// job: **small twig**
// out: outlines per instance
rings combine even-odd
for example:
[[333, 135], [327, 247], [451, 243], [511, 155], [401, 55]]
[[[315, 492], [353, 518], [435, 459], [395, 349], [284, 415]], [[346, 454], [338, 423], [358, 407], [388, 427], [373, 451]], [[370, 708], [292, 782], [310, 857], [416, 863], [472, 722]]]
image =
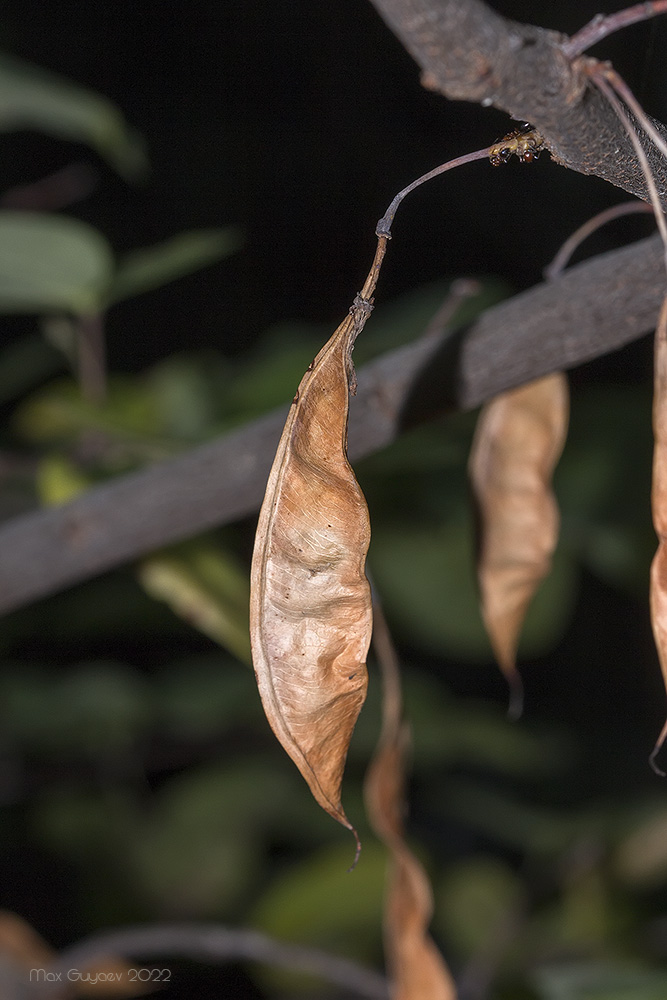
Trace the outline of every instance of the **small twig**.
[[384, 215], [378, 222], [376, 228], [376, 236], [381, 237], [391, 238], [390, 230], [397, 208], [406, 196], [424, 183], [447, 171], [474, 161], [489, 158], [489, 147], [463, 155], [442, 164], [423, 175], [408, 185], [395, 196]]
[[618, 218], [632, 214], [641, 213], [654, 213], [653, 206], [638, 200], [623, 202], [606, 209], [589, 219], [573, 232], [563, 244], [549, 265], [544, 268], [543, 275], [546, 280], [553, 280], [563, 272], [575, 251], [587, 238], [604, 225]]
[[[646, 181], [647, 186], [654, 209], [656, 220], [665, 251], [665, 266], [667, 269], [667, 227], [654, 177], [645, 152], [638, 137], [636, 129], [626, 112], [614, 89], [615, 81], [603, 72], [591, 74], [592, 80], [604, 95], [623, 124], [631, 140]], [[640, 112], [638, 116], [641, 126], [645, 127], [645, 115], [640, 107]]]
[[436, 312], [430, 320], [420, 339], [423, 340], [439, 338], [445, 335], [451, 324], [453, 318], [462, 304], [469, 299], [478, 295], [482, 292], [483, 286], [477, 279], [461, 278], [452, 282], [446, 297]]
[[579, 55], [610, 34], [635, 23], [643, 21], [660, 14], [667, 12], [667, 0], [652, 0], [652, 2], [644, 2], [609, 15], [596, 15], [591, 21], [562, 44], [562, 49], [569, 59]]
[[107, 393], [106, 349], [103, 315], [97, 314], [81, 317], [76, 326], [78, 353], [78, 374], [81, 391], [85, 399], [94, 404], [101, 404], [105, 400]]
[[400, 729], [403, 713], [403, 701], [399, 660], [382, 606], [376, 593], [373, 592], [373, 627], [372, 644], [381, 672], [383, 694], [382, 699], [382, 736], [388, 734], [392, 736]]
[[353, 995], [374, 1000], [388, 1000], [389, 993], [386, 979], [376, 972], [363, 966], [316, 949], [287, 944], [251, 930], [237, 930], [218, 925], [168, 925], [138, 926], [96, 934], [62, 952], [53, 971], [63, 971], [83, 966], [97, 958], [110, 955], [137, 958], [143, 961], [155, 959], [184, 958], [215, 963], [242, 960], [266, 964], [314, 975], [343, 987]]
[[607, 64], [598, 64], [593, 73], [594, 79], [600, 75], [607, 79], [618, 95], [635, 115], [644, 130], [665, 158], [667, 158], [667, 144], [665, 140], [652, 123], [626, 83], [614, 68]]

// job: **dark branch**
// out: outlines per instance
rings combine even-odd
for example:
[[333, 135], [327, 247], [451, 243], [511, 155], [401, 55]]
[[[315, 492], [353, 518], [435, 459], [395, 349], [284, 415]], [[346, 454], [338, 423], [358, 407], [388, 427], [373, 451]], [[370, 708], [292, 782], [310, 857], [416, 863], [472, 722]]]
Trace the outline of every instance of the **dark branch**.
[[[554, 160], [581, 173], [595, 175], [647, 201], [646, 185], [627, 133], [602, 95], [591, 86], [586, 71], [588, 60], [585, 56], [570, 61], [563, 49], [566, 35], [504, 19], [479, 0], [371, 0], [376, 8], [423, 70], [423, 84], [452, 99], [492, 105], [509, 113], [514, 119], [531, 122], [543, 135]], [[667, 207], [667, 164], [639, 129], [663, 203]], [[662, 135], [667, 137], [665, 125], [654, 123]]]
[[[467, 330], [421, 340], [383, 356], [360, 371], [358, 395], [351, 405], [349, 454], [354, 461], [387, 445], [406, 427], [450, 409], [470, 409], [500, 391], [556, 369], [567, 368], [620, 347], [653, 329], [665, 289], [661, 247], [656, 237], [576, 266], [552, 283], [543, 284], [488, 311]], [[66, 506], [17, 518], [0, 528], [0, 611], [6, 612], [139, 557], [155, 549], [210, 528], [250, 515], [258, 508], [287, 408], [273, 413], [181, 457], [98, 487]]]
[[216, 963], [240, 960], [265, 964], [313, 975], [345, 988], [349, 994], [374, 1000], [388, 1000], [389, 991], [386, 979], [373, 970], [322, 951], [276, 940], [258, 932], [215, 925], [182, 924], [131, 927], [101, 933], [78, 943], [63, 953], [55, 968], [66, 974], [72, 968], [85, 968], [88, 963], [114, 955], [146, 960], [184, 958]]

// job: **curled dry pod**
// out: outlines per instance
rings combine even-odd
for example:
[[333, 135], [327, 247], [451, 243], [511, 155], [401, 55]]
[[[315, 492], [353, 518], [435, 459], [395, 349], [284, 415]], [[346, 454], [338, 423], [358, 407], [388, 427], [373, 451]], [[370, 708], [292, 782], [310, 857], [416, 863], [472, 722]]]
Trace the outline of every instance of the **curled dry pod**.
[[[653, 413], [654, 445], [652, 491], [652, 507], [654, 527], [659, 540], [659, 545], [651, 566], [650, 579], [650, 611], [654, 637], [664, 681], [667, 687], [667, 297], [663, 303], [655, 337], [654, 388]], [[654, 760], [667, 735], [667, 724], [666, 720], [650, 759], [654, 769], [661, 774], [665, 773], [657, 767]]]
[[456, 1000], [456, 991], [453, 980], [440, 953], [427, 930], [433, 911], [432, 891], [425, 871], [405, 842], [403, 818], [405, 814], [405, 764], [409, 743], [408, 729], [402, 719], [402, 700], [398, 662], [382, 612], [375, 606], [374, 646], [383, 676], [383, 726], [377, 750], [366, 777], [364, 793], [369, 820], [376, 833], [387, 846], [390, 856], [384, 918], [385, 953], [392, 986], [392, 1000]]
[[276, 454], [259, 518], [251, 574], [250, 626], [253, 661], [264, 711], [277, 737], [300, 770], [319, 805], [343, 825], [353, 830], [341, 806], [341, 781], [350, 738], [366, 695], [367, 681], [366, 657], [372, 630], [371, 596], [364, 569], [370, 534], [368, 510], [346, 455], [349, 395], [355, 381], [350, 353], [371, 309], [370, 301], [386, 246], [386, 238], [381, 238], [372, 271], [348, 315], [316, 358], [299, 385]]
[[509, 681], [513, 694], [512, 714], [520, 712], [520, 683], [516, 669], [516, 656], [520, 632], [528, 606], [539, 584], [549, 570], [558, 535], [559, 513], [551, 487], [552, 474], [565, 442], [569, 413], [567, 380], [563, 373], [554, 373], [496, 397], [483, 407], [477, 425], [469, 463], [469, 472], [478, 513], [479, 531], [477, 566], [483, 620], [498, 662]]

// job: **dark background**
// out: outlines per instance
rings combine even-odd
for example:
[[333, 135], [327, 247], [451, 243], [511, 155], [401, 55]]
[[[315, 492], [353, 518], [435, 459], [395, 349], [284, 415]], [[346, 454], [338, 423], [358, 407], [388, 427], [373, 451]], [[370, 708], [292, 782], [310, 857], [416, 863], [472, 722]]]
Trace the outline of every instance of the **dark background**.
[[[397, 190], [437, 163], [488, 144], [510, 128], [509, 118], [498, 111], [446, 100], [419, 87], [417, 68], [366, 0], [276, 3], [151, 3], [35, 3], [28, 18], [21, 3], [6, 3], [0, 16], [3, 44], [7, 50], [85, 83], [112, 98], [147, 139], [153, 172], [144, 188], [132, 190], [111, 174], [77, 212], [103, 230], [118, 252], [160, 240], [183, 228], [236, 223], [245, 231], [246, 249], [236, 259], [149, 298], [119, 307], [111, 318], [111, 360], [118, 367], [142, 366], [174, 347], [213, 343], [238, 352], [269, 323], [295, 318], [331, 321], [347, 303], [365, 274], [376, 222]], [[569, 173], [543, 157], [533, 170], [514, 163], [495, 171], [482, 162], [420, 190], [402, 207], [379, 293], [386, 299], [442, 275], [492, 273], [520, 289], [540, 280], [542, 268], [574, 226], [623, 195], [597, 179]], [[595, 53], [613, 60], [650, 112], [661, 118], [665, 90], [664, 17], [607, 40]], [[38, 177], [72, 160], [72, 146], [29, 135], [3, 137], [2, 178], [6, 186]], [[501, 14], [569, 32], [584, 24], [599, 8], [594, 2], [561, 3], [537, 15], [534, 3], [495, 3]], [[627, 221], [611, 227], [588, 245], [591, 253], [634, 231], [645, 233], [648, 223]], [[141, 336], [124, 337], [125, 329], [141, 329]]]

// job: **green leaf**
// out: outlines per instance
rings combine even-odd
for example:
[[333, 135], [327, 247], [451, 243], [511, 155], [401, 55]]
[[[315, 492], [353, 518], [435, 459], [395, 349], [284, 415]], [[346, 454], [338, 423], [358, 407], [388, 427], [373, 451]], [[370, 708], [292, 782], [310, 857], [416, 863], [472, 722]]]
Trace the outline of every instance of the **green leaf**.
[[[474, 545], [471, 515], [462, 505], [440, 524], [417, 521], [376, 524], [369, 559], [372, 572], [391, 618], [420, 646], [432, 652], [486, 663], [490, 658], [489, 644], [481, 621], [474, 571]], [[576, 592], [574, 563], [565, 551], [557, 551], [551, 572], [539, 589], [529, 610], [521, 640], [520, 651], [523, 656], [542, 653], [559, 638], [568, 620]]]
[[562, 508], [561, 535], [593, 573], [606, 582], [645, 599], [648, 566], [655, 550], [655, 534], [651, 523], [649, 503], [653, 440], [651, 429], [651, 394], [648, 386], [607, 386], [592, 388], [573, 396], [572, 415], [567, 445], [555, 476], [556, 489]]
[[605, 962], [563, 964], [538, 970], [534, 977], [541, 1000], [663, 1000], [667, 993], [667, 972], [642, 967]]
[[459, 863], [448, 871], [440, 885], [435, 887], [435, 923], [463, 960], [470, 960], [480, 953], [486, 953], [508, 923], [514, 919], [522, 899], [523, 891], [519, 880], [507, 865], [495, 858], [479, 856]]
[[[451, 293], [452, 284], [439, 280], [406, 293], [391, 302], [378, 305], [373, 314], [373, 321], [355, 346], [355, 363], [358, 367], [377, 355], [412, 341], [424, 334], [433, 318]], [[478, 291], [462, 301], [452, 316], [449, 325], [453, 328], [472, 322], [483, 311], [509, 295], [510, 290], [497, 279], [478, 280]]]
[[17, 411], [14, 418], [14, 425], [18, 433], [27, 441], [40, 444], [68, 443], [83, 431], [94, 429], [120, 440], [151, 439], [160, 433], [158, 409], [154, 398], [141, 380], [131, 376], [116, 375], [108, 380], [108, 396], [103, 405], [98, 406], [83, 398], [79, 387], [70, 377], [56, 380], [30, 396]]
[[[348, 871], [351, 858], [349, 843], [332, 845], [281, 872], [268, 887], [251, 917], [253, 927], [280, 939], [323, 948], [332, 953], [369, 963], [376, 963], [379, 959], [387, 854], [385, 848], [376, 842], [369, 840], [364, 842], [361, 858], [353, 872]], [[307, 977], [275, 972], [261, 975], [274, 988], [281, 987], [289, 997], [306, 987]]]
[[208, 439], [219, 430], [219, 417], [231, 384], [230, 365], [220, 352], [209, 350], [172, 354], [154, 366], [147, 377], [160, 414], [160, 422], [164, 434], [170, 438], [187, 443]]
[[206, 541], [193, 541], [154, 554], [142, 562], [138, 576], [145, 590], [156, 599], [165, 601], [173, 611], [246, 663], [250, 663], [248, 612], [249, 591], [247, 574], [230, 554]]
[[40, 463], [37, 475], [37, 492], [42, 502], [49, 506], [57, 506], [68, 502], [88, 489], [90, 485], [90, 479], [68, 457], [54, 453], [46, 456]]
[[200, 655], [168, 665], [161, 671], [154, 695], [154, 702], [158, 727], [170, 737], [188, 742], [215, 739], [237, 726], [248, 727], [257, 724], [261, 727], [264, 722], [258, 699], [250, 696], [253, 681], [249, 672], [216, 651], [209, 656]]
[[0, 57], [0, 91], [2, 98], [0, 109], [0, 130], [35, 129], [54, 136], [87, 144], [93, 148], [121, 174], [130, 178], [141, 176], [149, 169], [143, 141], [138, 133], [128, 127], [121, 113], [112, 102], [86, 87], [78, 85], [58, 75], [3, 53]]
[[98, 231], [82, 222], [62, 216], [16, 211], [2, 211], [0, 215], [0, 313], [35, 313], [64, 311], [79, 314], [98, 312], [111, 280], [114, 265], [111, 247]]
[[286, 406], [293, 396], [305, 369], [315, 356], [328, 335], [321, 327], [310, 324], [287, 322], [272, 326], [263, 336], [249, 356], [245, 358], [224, 399], [225, 415], [236, 421], [241, 417], [247, 419], [279, 406]]
[[3, 731], [16, 741], [23, 742], [34, 752], [52, 755], [56, 753], [80, 753], [104, 756], [126, 750], [147, 725], [147, 707], [145, 686], [141, 678], [125, 665], [112, 662], [95, 662], [82, 665], [62, 676], [44, 671], [26, 672], [25, 667], [6, 674], [0, 683], [0, 692], [6, 717], [3, 721]]
[[551, 807], [541, 807], [518, 801], [503, 793], [498, 793], [463, 779], [450, 779], [447, 788], [447, 814], [489, 837], [496, 843], [502, 843], [522, 852], [536, 855], [556, 857], [584, 836], [600, 836], [608, 817], [603, 812], [570, 815]]
[[169, 780], [157, 794], [150, 812], [130, 819], [124, 831], [123, 861], [134, 874], [135, 887], [161, 912], [177, 916], [196, 916], [225, 913], [247, 895], [251, 885], [261, 874], [263, 830], [267, 820], [285, 805], [287, 782], [279, 780], [280, 776], [263, 762], [236, 763], [232, 766], [222, 765], [189, 771]]
[[200, 269], [208, 264], [230, 255], [238, 249], [242, 241], [238, 229], [229, 228], [193, 230], [181, 233], [162, 243], [130, 253], [123, 258], [117, 269], [108, 298], [109, 304], [123, 300], [164, 285], [169, 282]]
[[35, 332], [5, 346], [0, 351], [0, 405], [17, 399], [45, 379], [55, 374], [63, 368], [62, 354], [39, 334]]

